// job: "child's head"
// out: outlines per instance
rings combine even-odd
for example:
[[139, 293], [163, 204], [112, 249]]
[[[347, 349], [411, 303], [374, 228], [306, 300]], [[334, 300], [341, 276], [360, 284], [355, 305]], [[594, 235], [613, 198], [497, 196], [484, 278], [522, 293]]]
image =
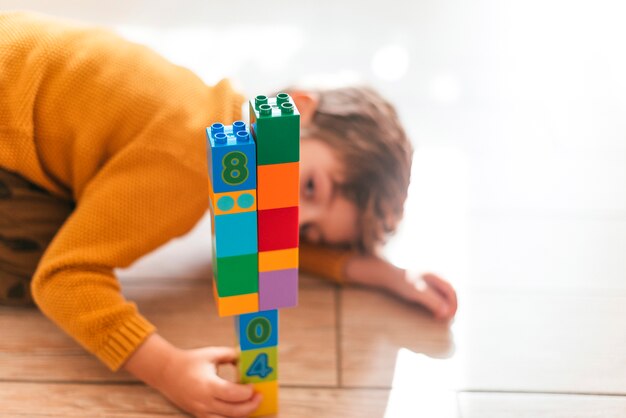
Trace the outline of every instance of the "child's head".
[[328, 243], [349, 245], [369, 253], [394, 230], [402, 216], [409, 183], [413, 149], [392, 105], [371, 89], [366, 87], [346, 87], [324, 90], [313, 90], [287, 89], [301, 113], [301, 231], [303, 239], [311, 241], [324, 241]]

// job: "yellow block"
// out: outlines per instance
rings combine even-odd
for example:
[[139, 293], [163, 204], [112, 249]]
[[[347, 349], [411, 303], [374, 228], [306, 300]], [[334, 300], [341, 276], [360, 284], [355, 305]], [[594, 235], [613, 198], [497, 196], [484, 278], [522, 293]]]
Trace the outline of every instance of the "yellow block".
[[246, 313], [258, 312], [259, 308], [258, 293], [254, 293], [234, 296], [222, 297], [218, 297], [215, 281], [213, 281], [213, 287], [214, 299], [216, 304], [219, 317], [238, 315]]
[[257, 196], [256, 189], [244, 190], [231, 192], [213, 193], [211, 182], [209, 180], [209, 193], [210, 207], [214, 216], [221, 215], [257, 211]]
[[257, 383], [253, 384], [255, 392], [261, 393], [263, 397], [261, 404], [250, 416], [252, 417], [266, 415], [276, 414], [278, 411], [278, 393], [279, 391], [278, 380], [273, 381]]
[[259, 252], [259, 272], [263, 272], [298, 268], [299, 264], [298, 258], [299, 256], [299, 252], [298, 248], [291, 248], [282, 250], [268, 251]]

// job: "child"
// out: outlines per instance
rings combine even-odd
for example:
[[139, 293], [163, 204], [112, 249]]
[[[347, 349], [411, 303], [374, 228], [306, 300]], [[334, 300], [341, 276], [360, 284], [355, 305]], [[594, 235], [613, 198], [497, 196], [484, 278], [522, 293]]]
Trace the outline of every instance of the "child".
[[[210, 88], [189, 71], [171, 64], [148, 49], [123, 40], [107, 31], [72, 25], [30, 14], [0, 13], [0, 304], [22, 304], [34, 301], [46, 315], [113, 370], [125, 368], [194, 416], [247, 416], [261, 401], [249, 385], [239, 385], [219, 378], [215, 372], [216, 364], [236, 361], [236, 351], [222, 346], [180, 351], [155, 333], [155, 329], [122, 294], [112, 269], [126, 266], [170, 239], [187, 233], [207, 210], [208, 200], [204, 128], [217, 120], [226, 124], [240, 118], [242, 99], [225, 80]], [[301, 173], [301, 202], [302, 268], [341, 281], [379, 287], [427, 307], [439, 318], [452, 318], [457, 307], [452, 287], [434, 275], [412, 276], [376, 255], [376, 249], [400, 219], [408, 185], [412, 150], [392, 107], [370, 89], [348, 88], [313, 92], [290, 90], [302, 114]]]

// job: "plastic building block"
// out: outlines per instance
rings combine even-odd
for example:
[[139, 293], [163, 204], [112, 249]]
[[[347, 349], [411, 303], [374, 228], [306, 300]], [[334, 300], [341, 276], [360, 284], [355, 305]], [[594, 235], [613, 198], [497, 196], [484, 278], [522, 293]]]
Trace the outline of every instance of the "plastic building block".
[[238, 120], [231, 127], [217, 123], [206, 129], [209, 177], [209, 206], [212, 217], [213, 292], [219, 316], [234, 316], [241, 351], [239, 363], [240, 382], [253, 384], [256, 391], [264, 396], [260, 406], [251, 416], [274, 414], [278, 412], [278, 308], [295, 307], [298, 301], [299, 184], [300, 116], [291, 97], [283, 92], [272, 98], [257, 96], [250, 104], [250, 126]]
[[289, 269], [294, 269], [299, 267], [299, 248], [289, 248], [291, 249], [259, 252], [259, 272]]
[[299, 205], [299, 161], [292, 163], [288, 163], [264, 165], [260, 165], [257, 170], [258, 210], [297, 206]]
[[215, 301], [218, 314], [221, 317], [238, 315], [256, 312], [258, 312], [258, 293], [254, 293], [227, 297], [219, 297], [215, 280], [213, 286], [214, 299]]
[[259, 273], [259, 310], [263, 311], [273, 309], [292, 307], [297, 306], [298, 300], [298, 269], [290, 269], [288, 270], [281, 270]]
[[218, 295], [221, 297], [240, 295], [258, 292], [258, 257], [256, 253], [254, 254], [242, 255], [230, 257], [214, 257], [214, 263], [213, 267], [214, 275], [214, 279], [217, 284]]
[[246, 190], [231, 192], [217, 193], [213, 193], [211, 183], [209, 180], [209, 198], [211, 213], [214, 216], [257, 211], [257, 205], [256, 190]]
[[278, 346], [272, 346], [259, 349], [241, 351], [239, 361], [240, 383], [255, 383], [267, 381], [277, 380], [278, 372]]
[[257, 212], [258, 216], [258, 248], [259, 252], [286, 249], [298, 247], [299, 240], [298, 217], [299, 208], [297, 207], [280, 208], [276, 209], [260, 210]]
[[270, 310], [261, 312], [242, 315], [235, 318], [235, 322], [236, 334], [242, 351], [274, 346], [278, 345], [278, 310]]
[[259, 393], [264, 397], [260, 405], [250, 416], [252, 417], [275, 414], [278, 412], [278, 396], [279, 390], [278, 381], [267, 381], [269, 382], [253, 383], [254, 391]]
[[290, 96], [284, 93], [279, 93], [276, 98], [269, 98], [265, 96], [258, 96], [249, 102], [250, 108], [250, 123], [252, 132], [257, 145], [257, 156], [259, 165], [274, 164], [299, 161], [300, 115]]
[[248, 212], [225, 215], [212, 216], [213, 228], [216, 239], [215, 246], [216, 253], [218, 258], [255, 253], [258, 251], [257, 238], [257, 212]]
[[237, 121], [231, 126], [226, 126], [220, 123], [215, 123], [206, 130], [208, 142], [207, 146], [209, 175], [213, 192], [218, 193], [256, 189], [256, 143], [243, 121]]

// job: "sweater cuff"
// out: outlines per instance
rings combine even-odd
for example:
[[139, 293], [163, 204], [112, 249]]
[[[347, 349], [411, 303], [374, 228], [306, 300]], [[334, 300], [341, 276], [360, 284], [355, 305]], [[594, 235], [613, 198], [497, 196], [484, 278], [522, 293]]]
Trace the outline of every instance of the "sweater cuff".
[[341, 249], [301, 242], [299, 255], [300, 267], [302, 271], [323, 277], [341, 285], [345, 284], [346, 280], [346, 274], [345, 270], [349, 259], [355, 254], [353, 251]]
[[117, 371], [144, 341], [150, 335], [156, 330], [156, 327], [149, 322], [143, 316], [135, 314], [129, 318], [116, 330], [111, 334], [106, 344], [94, 354], [113, 371]]

